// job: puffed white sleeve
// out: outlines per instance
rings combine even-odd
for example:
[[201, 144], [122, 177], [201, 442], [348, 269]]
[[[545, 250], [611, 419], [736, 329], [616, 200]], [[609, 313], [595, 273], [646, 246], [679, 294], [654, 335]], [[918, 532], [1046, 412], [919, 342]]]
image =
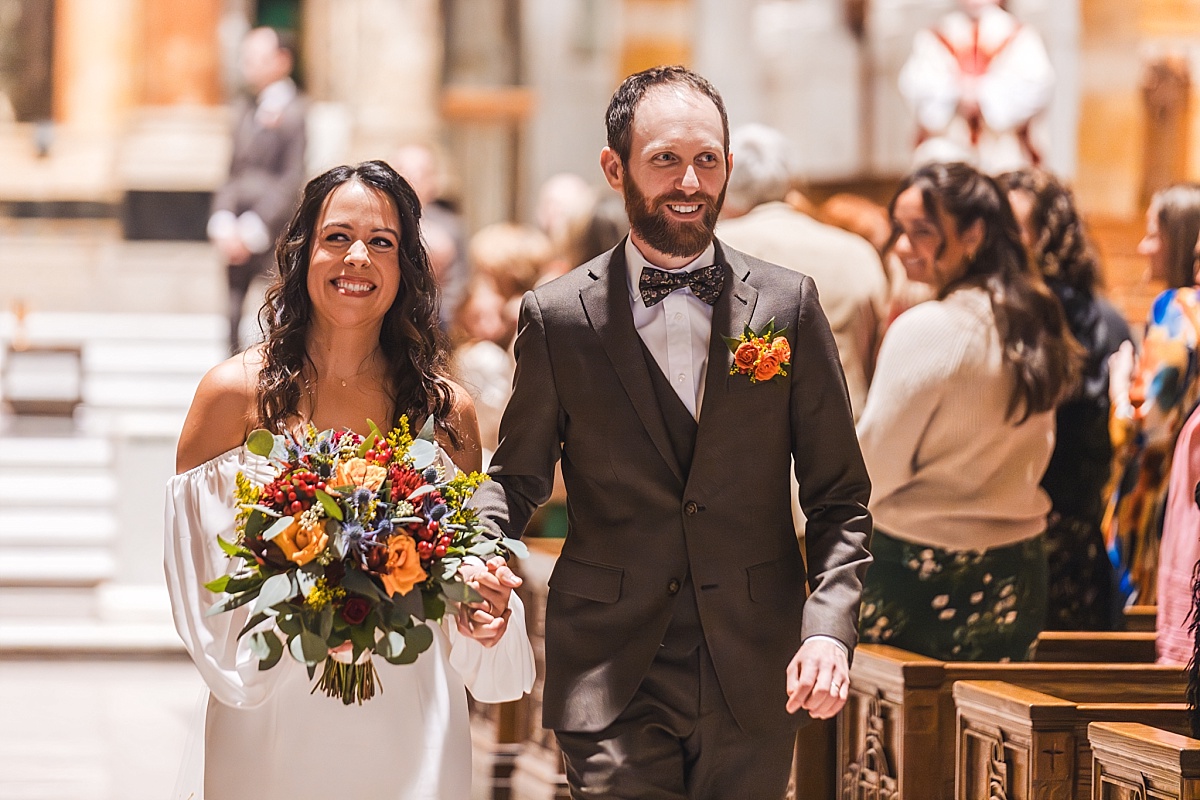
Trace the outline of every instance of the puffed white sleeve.
[[1010, 44], [996, 59], [990, 68], [980, 79], [978, 89], [980, 111], [988, 127], [995, 131], [1008, 131], [1024, 125], [1049, 105], [1054, 83], [1054, 71], [1041, 38], [1033, 28], [1024, 25]]
[[265, 468], [265, 463], [239, 448], [169, 479], [166, 489], [164, 566], [175, 626], [188, 652], [213, 696], [229, 707], [253, 707], [267, 700], [285, 670], [279, 669], [260, 671], [246, 639], [237, 636], [249, 617], [248, 606], [206, 617], [207, 610], [220, 598], [203, 585], [240, 567], [241, 559], [228, 559], [219, 546], [217, 537], [233, 539], [235, 478], [241, 470], [251, 479], [261, 482], [254, 470]]
[[497, 644], [487, 649], [477, 641], [460, 633], [449, 615], [448, 634], [451, 645], [450, 664], [460, 675], [474, 698], [480, 702], [495, 703], [516, 700], [532, 689], [535, 676], [534, 655], [529, 641], [523, 604], [517, 593], [512, 593], [509, 604], [511, 614], [506, 631]]
[[899, 90], [912, 110], [919, 126], [928, 132], [937, 133], [943, 132], [956, 116], [962, 93], [959, 67], [954, 57], [930, 30], [921, 30], [915, 35], [912, 52], [899, 73]]

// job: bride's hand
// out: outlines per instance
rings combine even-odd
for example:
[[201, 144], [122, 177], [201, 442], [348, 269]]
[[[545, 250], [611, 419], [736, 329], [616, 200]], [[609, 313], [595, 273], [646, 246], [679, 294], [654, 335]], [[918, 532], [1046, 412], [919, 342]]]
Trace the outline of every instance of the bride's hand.
[[482, 602], [459, 605], [456, 620], [458, 629], [462, 634], [478, 641], [485, 647], [491, 647], [500, 641], [506, 629], [511, 612], [509, 602], [512, 589], [521, 585], [522, 581], [501, 557], [494, 557], [486, 565], [474, 564], [465, 564], [460, 569], [460, 575], [483, 596]]

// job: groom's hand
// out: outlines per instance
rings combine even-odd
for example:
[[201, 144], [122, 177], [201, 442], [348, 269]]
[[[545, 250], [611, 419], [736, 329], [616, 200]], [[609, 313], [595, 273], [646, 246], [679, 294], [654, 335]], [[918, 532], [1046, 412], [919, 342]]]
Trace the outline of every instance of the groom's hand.
[[790, 714], [804, 708], [814, 719], [827, 719], [836, 715], [844, 705], [848, 696], [849, 674], [847, 654], [840, 644], [826, 637], [817, 636], [806, 639], [788, 666], [786, 681], [788, 697], [786, 708]]
[[459, 571], [470, 585], [482, 595], [483, 601], [460, 605], [456, 617], [459, 632], [478, 641], [486, 647], [491, 647], [500, 641], [506, 629], [511, 612], [509, 601], [512, 589], [521, 585], [522, 581], [511, 569], [503, 558], [495, 557], [485, 565], [464, 565]]

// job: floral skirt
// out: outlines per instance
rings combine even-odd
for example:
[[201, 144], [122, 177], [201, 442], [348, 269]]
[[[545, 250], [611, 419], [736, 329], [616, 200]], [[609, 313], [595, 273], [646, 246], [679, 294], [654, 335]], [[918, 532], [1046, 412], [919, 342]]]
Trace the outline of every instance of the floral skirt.
[[1044, 538], [1049, 570], [1049, 605], [1046, 630], [1093, 631], [1115, 630], [1117, 619], [1113, 571], [1098, 522], [1077, 517], [1051, 514]]
[[954, 551], [904, 542], [876, 529], [870, 546], [874, 559], [866, 575], [860, 619], [860, 637], [863, 642], [884, 643], [940, 660], [981, 661], [1025, 661], [1038, 633], [1043, 629], [1047, 610], [1047, 562], [1042, 535], [1016, 544], [983, 551]]

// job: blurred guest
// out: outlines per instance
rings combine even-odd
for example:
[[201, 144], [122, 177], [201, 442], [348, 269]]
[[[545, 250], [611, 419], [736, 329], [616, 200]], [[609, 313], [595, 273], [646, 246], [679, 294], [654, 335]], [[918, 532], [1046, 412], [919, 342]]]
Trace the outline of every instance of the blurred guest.
[[512, 223], [495, 223], [481, 229], [470, 239], [469, 258], [475, 276], [488, 278], [506, 301], [521, 298], [524, 293], [535, 287], [554, 258], [554, 251], [550, 239], [538, 229], [531, 226]]
[[[1117, 453], [1119, 477], [1103, 523], [1110, 558], [1117, 570], [1119, 600], [1123, 603], [1155, 604], [1160, 537], [1170, 469], [1176, 438], [1198, 395], [1196, 349], [1200, 331], [1200, 296], [1195, 284], [1193, 249], [1200, 229], [1200, 184], [1179, 184], [1160, 191], [1152, 199], [1147, 214], [1146, 233], [1137, 250], [1149, 260], [1149, 279], [1165, 283], [1169, 288], [1154, 298], [1136, 359], [1131, 345], [1123, 346], [1112, 361], [1113, 440]], [[1190, 581], [1191, 565], [1170, 566], [1187, 572]]]
[[239, 331], [245, 300], [253, 280], [273, 268], [275, 242], [297, 205], [304, 181], [305, 125], [306, 105], [290, 76], [294, 63], [292, 36], [264, 27], [250, 31], [242, 43], [239, 67], [250, 96], [238, 102], [228, 180], [216, 191], [206, 232], [227, 262], [229, 335], [230, 354], [241, 351]]
[[622, 198], [610, 194], [596, 203], [582, 228], [567, 246], [568, 257], [567, 262], [568, 268], [583, 264], [617, 246], [629, 232], [629, 224]]
[[409, 144], [398, 149], [393, 158], [393, 165], [397, 172], [405, 178], [417, 193], [422, 206], [421, 232], [427, 246], [431, 263], [439, 286], [441, 303], [438, 320], [444, 330], [448, 330], [455, 312], [465, 299], [470, 272], [466, 251], [464, 227], [460, 216], [440, 199], [440, 179], [435, 151], [425, 144]]
[[489, 278], [477, 278], [469, 285], [466, 299], [457, 314], [456, 338], [460, 339], [453, 352], [452, 373], [474, 400], [480, 428], [484, 468], [488, 465], [498, 443], [500, 420], [511, 392], [515, 363], [510, 348], [516, 329], [506, 310], [508, 300], [498, 292]]
[[1100, 529], [1113, 455], [1108, 426], [1110, 412], [1108, 359], [1123, 343], [1133, 339], [1128, 325], [1114, 307], [1098, 293], [1099, 269], [1069, 189], [1048, 173], [1032, 168], [1000, 175], [998, 182], [1005, 189], [1036, 268], [1062, 305], [1070, 331], [1086, 352], [1081, 382], [1074, 395], [1056, 409], [1056, 447], [1041, 483], [1053, 503], [1045, 532], [1049, 572], [1049, 610], [1046, 627], [1053, 630], [1106, 630], [1114, 628], [1112, 571]]
[[935, 28], [917, 32], [911, 54], [899, 76], [900, 90], [915, 114], [920, 140], [913, 159], [918, 164], [934, 161], [969, 161], [988, 174], [1039, 164], [1042, 158], [1030, 130], [1039, 114], [1048, 106], [1054, 81], [1053, 70], [1040, 35], [1004, 10], [1002, 0], [959, 0], [960, 10], [947, 14]]
[[888, 327], [899, 315], [913, 306], [932, 298], [935, 294], [928, 284], [909, 280], [895, 253], [884, 253], [891, 234], [891, 222], [886, 208], [864, 197], [847, 193], [837, 193], [825, 200], [815, 212], [817, 218], [824, 223], [858, 234], [869, 241], [881, 255], [888, 286], [886, 307], [879, 331], [880, 339], [885, 334]]
[[1054, 407], [1074, 389], [1080, 347], [1070, 337], [1059, 302], [1032, 270], [1008, 201], [995, 181], [964, 164], [927, 165], [904, 179], [890, 207], [894, 230], [891, 247], [913, 279], [932, 284], [937, 297], [902, 314], [887, 332], [858, 432], [872, 482], [873, 555], [864, 590], [860, 629], [864, 641], [884, 642], [941, 660], [1022, 660], [1046, 621], [1047, 569], [1042, 536], [1050, 503], [1039, 482], [1054, 448]]
[[567, 270], [584, 262], [571, 260], [571, 249], [590, 219], [598, 199], [598, 191], [575, 173], [558, 173], [547, 179], [539, 189], [535, 211], [535, 224], [549, 238], [556, 257], [568, 262]]
[[780, 132], [762, 125], [746, 125], [731, 132], [730, 148], [734, 161], [717, 236], [734, 249], [813, 277], [837, 344], [855, 416], [861, 412], [874, 363], [876, 336], [886, 305], [887, 283], [878, 254], [864, 238], [819, 222], [783, 201], [796, 174], [788, 142]]

